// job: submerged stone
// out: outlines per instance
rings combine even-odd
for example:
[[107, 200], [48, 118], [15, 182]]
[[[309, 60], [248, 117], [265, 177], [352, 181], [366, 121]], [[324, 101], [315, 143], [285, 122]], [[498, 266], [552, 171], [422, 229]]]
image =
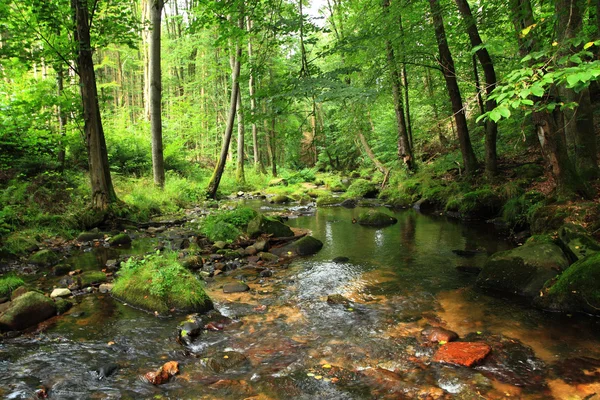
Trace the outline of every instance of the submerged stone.
[[223, 286], [223, 292], [226, 293], [234, 293], [245, 292], [250, 290], [249, 286], [243, 283], [228, 283]]
[[176, 361], [170, 361], [166, 363], [156, 371], [146, 373], [144, 377], [150, 383], [154, 385], [160, 385], [168, 382], [171, 377], [179, 373], [178, 362]]
[[356, 221], [361, 225], [367, 226], [382, 227], [392, 225], [397, 223], [397, 219], [394, 217], [382, 212], [373, 210], [369, 210], [369, 211], [361, 213]]
[[446, 342], [446, 343], [454, 341], [458, 339], [458, 334], [450, 330], [440, 327], [429, 327], [421, 331], [421, 335], [425, 337], [428, 341], [433, 342]]
[[125, 246], [131, 244], [132, 240], [130, 236], [126, 233], [121, 233], [109, 239], [109, 244], [112, 246]]
[[249, 365], [249, 361], [247, 357], [241, 353], [233, 351], [228, 351], [219, 353], [214, 356], [209, 358], [206, 362], [207, 367], [211, 369], [215, 373], [220, 373], [236, 368], [238, 369]]
[[312, 236], [306, 236], [294, 242], [288, 244], [280, 248], [272, 250], [276, 255], [287, 257], [292, 256], [307, 256], [315, 254], [321, 250], [323, 246], [322, 242]]
[[32, 264], [41, 265], [53, 265], [59, 262], [60, 260], [59, 256], [51, 250], [41, 250], [32, 255], [29, 259], [28, 262]]
[[479, 342], [453, 342], [442, 345], [435, 354], [433, 360], [436, 362], [458, 365], [467, 367], [471, 367], [485, 359], [491, 351], [491, 347], [485, 343]]

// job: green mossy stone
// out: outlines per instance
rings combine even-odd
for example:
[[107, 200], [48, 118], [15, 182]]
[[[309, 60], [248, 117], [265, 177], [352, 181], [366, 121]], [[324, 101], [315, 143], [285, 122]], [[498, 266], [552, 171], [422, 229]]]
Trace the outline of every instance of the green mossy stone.
[[95, 240], [103, 239], [104, 235], [103, 233], [97, 232], [81, 232], [76, 239], [79, 242], [89, 242]]
[[273, 253], [279, 256], [289, 257], [290, 256], [307, 256], [315, 254], [321, 250], [323, 246], [322, 242], [312, 236], [306, 236], [294, 242], [288, 244], [280, 248], [271, 250]]
[[542, 307], [558, 311], [573, 312], [583, 312], [596, 315], [600, 315], [600, 253], [596, 253], [583, 258], [572, 265], [558, 277], [556, 281], [543, 296], [536, 299], [536, 303]]
[[290, 197], [289, 197], [285, 195], [275, 195], [271, 200], [273, 203], [278, 204], [285, 204], [293, 201], [292, 200]]
[[376, 197], [379, 193], [379, 189], [377, 185], [371, 182], [364, 179], [357, 179], [351, 183], [346, 192], [347, 196], [352, 197]]
[[42, 250], [35, 253], [29, 258], [28, 262], [32, 264], [41, 265], [52, 265], [56, 264], [60, 261], [60, 257], [56, 253], [51, 250]]
[[397, 219], [394, 217], [382, 212], [374, 210], [369, 210], [369, 211], [361, 213], [356, 221], [361, 225], [367, 226], [382, 227], [392, 225], [397, 223]]
[[71, 301], [61, 298], [59, 298], [55, 300], [55, 304], [58, 316], [59, 315], [61, 315], [65, 313], [72, 308], [73, 304]]
[[283, 178], [276, 178], [269, 181], [268, 186], [287, 186], [287, 181]]
[[248, 225], [247, 232], [251, 238], [256, 238], [262, 234], [269, 234], [275, 237], [289, 237], [294, 236], [293, 231], [286, 225], [274, 219], [265, 216], [259, 213]]
[[203, 261], [201, 256], [195, 255], [191, 255], [193, 256], [188, 256], [182, 259], [181, 262], [182, 266], [187, 269], [194, 271], [201, 269], [203, 266]]
[[477, 279], [477, 285], [482, 288], [533, 298], [538, 296], [546, 281], [555, 277], [569, 266], [569, 262], [559, 246], [543, 241], [530, 241], [524, 245], [515, 249], [496, 253], [491, 256], [485, 264]]
[[587, 256], [600, 252], [600, 244], [594, 240], [591, 236], [589, 236], [583, 227], [572, 224], [567, 224], [560, 228], [558, 232], [558, 237], [562, 248], [572, 261], [576, 261], [584, 258]]
[[12, 275], [8, 275], [6, 276], [0, 277], [0, 298], [11, 298], [11, 293], [20, 287], [24, 286], [24, 281], [20, 278], [16, 276]]
[[56, 314], [56, 306], [54, 301], [40, 293], [32, 291], [20, 296], [10, 303], [10, 307], [0, 315], [0, 330], [22, 330], [45, 320]]
[[316, 203], [318, 207], [329, 206], [339, 205], [343, 200], [342, 198], [331, 196], [323, 196], [317, 198], [317, 202]]
[[109, 239], [109, 244], [112, 246], [125, 246], [130, 245], [132, 241], [131, 237], [127, 234], [126, 233], [122, 233], [117, 235], [116, 235]]
[[514, 169], [515, 175], [520, 178], [529, 179], [534, 179], [539, 177], [544, 174], [544, 167], [540, 165], [536, 164], [525, 164]]
[[545, 206], [537, 208], [528, 218], [530, 229], [533, 234], [540, 234], [557, 231], [564, 223], [567, 215], [564, 211], [552, 206]]
[[81, 284], [80, 286], [83, 288], [88, 286], [97, 285], [107, 282], [107, 278], [104, 272], [100, 271], [87, 271], [78, 276], [78, 280]]

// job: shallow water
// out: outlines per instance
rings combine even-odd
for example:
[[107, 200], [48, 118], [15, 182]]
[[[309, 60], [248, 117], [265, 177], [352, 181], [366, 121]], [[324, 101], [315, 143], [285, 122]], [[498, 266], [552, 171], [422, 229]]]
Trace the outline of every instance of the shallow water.
[[[218, 278], [207, 287], [221, 313], [241, 322], [219, 332], [206, 332], [188, 349], [175, 342], [177, 326], [185, 317], [160, 318], [128, 307], [105, 295], [95, 294], [76, 297], [78, 304], [67, 314], [46, 322], [47, 329], [0, 342], [0, 397], [15, 399], [33, 398], [38, 387], [48, 387], [50, 398], [65, 399], [99, 398], [103, 399], [136, 398], [279, 399], [461, 398], [582, 399], [600, 391], [600, 353], [600, 332], [597, 319], [549, 314], [528, 308], [514, 299], [495, 298], [472, 288], [476, 276], [456, 271], [456, 265], [481, 265], [489, 254], [512, 247], [485, 225], [465, 225], [443, 217], [425, 216], [411, 210], [397, 212], [398, 224], [382, 229], [366, 228], [351, 222], [363, 209], [319, 208], [315, 215], [289, 219], [290, 226], [311, 229], [313, 235], [324, 242], [323, 250], [314, 257], [298, 259], [286, 268], [276, 268], [272, 278], [258, 278], [242, 269]], [[424, 343], [419, 332], [428, 325], [442, 326], [459, 334], [501, 344], [506, 351], [497, 353], [492, 361], [472, 369], [435, 364], [430, 360], [437, 346]], [[181, 374], [165, 385], [154, 387], [140, 377], [170, 360], [180, 361]], [[119, 254], [97, 250], [74, 257], [73, 262], [83, 269], [100, 268], [100, 263]], [[223, 283], [245, 279], [252, 290], [246, 293], [222, 294]], [[119, 364], [117, 373], [101, 381], [93, 371], [112, 363]], [[330, 294], [342, 294], [353, 303], [331, 305], [326, 300]], [[478, 253], [472, 258], [458, 257], [452, 250], [472, 250]], [[284, 209], [253, 201], [249, 204], [267, 211]], [[333, 263], [333, 257], [348, 256], [349, 262]]]

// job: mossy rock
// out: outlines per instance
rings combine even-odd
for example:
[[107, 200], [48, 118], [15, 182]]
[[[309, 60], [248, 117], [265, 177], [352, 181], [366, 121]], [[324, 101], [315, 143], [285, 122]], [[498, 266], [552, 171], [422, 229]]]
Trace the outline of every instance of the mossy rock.
[[8, 275], [0, 277], [0, 298], [10, 298], [13, 291], [20, 287], [24, 286], [24, 281], [20, 278], [16, 276], [12, 275]]
[[557, 231], [565, 222], [565, 220], [568, 215], [565, 211], [553, 206], [544, 206], [536, 208], [528, 217], [528, 220], [532, 234], [540, 234]]
[[81, 288], [82, 288], [94, 285], [98, 285], [107, 282], [107, 278], [105, 273], [101, 271], [86, 271], [77, 277], [77, 280]]
[[29, 258], [28, 262], [32, 264], [41, 265], [46, 265], [50, 266], [56, 264], [60, 261], [60, 258], [54, 251], [45, 249], [47, 250], [42, 250], [35, 253]]
[[394, 217], [382, 212], [374, 210], [369, 210], [369, 211], [361, 213], [356, 221], [361, 225], [366, 226], [383, 227], [391, 225], [397, 223], [397, 219]]
[[534, 179], [539, 177], [543, 175], [545, 171], [543, 166], [536, 164], [525, 164], [514, 169], [515, 175], [520, 178], [529, 179]]
[[538, 297], [535, 302], [538, 306], [556, 311], [573, 312], [582, 312], [596, 315], [600, 315], [600, 253], [595, 253], [581, 259], [572, 265], [560, 275], [554, 284], [549, 287], [544, 296]]
[[109, 244], [112, 246], [127, 246], [131, 244], [132, 240], [130, 236], [126, 233], [121, 233], [114, 236], [109, 239]]
[[490, 189], [479, 189], [479, 190], [468, 192], [460, 196], [449, 199], [446, 206], [447, 211], [456, 211], [460, 213], [462, 217], [472, 219], [486, 219], [494, 217], [498, 215], [502, 208], [502, 202], [499, 196]]
[[378, 195], [380, 190], [378, 186], [374, 183], [363, 179], [357, 179], [351, 183], [346, 192], [347, 196], [352, 197], [359, 197], [374, 198]]
[[275, 237], [289, 237], [294, 236], [293, 231], [286, 225], [272, 218], [267, 217], [259, 213], [248, 225], [247, 232], [251, 238], [256, 238], [262, 234], [269, 234]]
[[340, 197], [328, 196], [321, 196], [323, 197], [318, 197], [316, 203], [318, 207], [329, 206], [335, 206], [339, 205], [342, 201], [344, 199], [338, 198]]
[[203, 266], [203, 258], [197, 255], [191, 255], [182, 259], [181, 262], [182, 266], [187, 269], [194, 271], [196, 271], [202, 268]]
[[271, 201], [276, 204], [286, 204], [293, 201], [290, 197], [286, 196], [287, 195], [279, 194], [281, 195], [277, 195], [272, 198]]
[[79, 242], [89, 242], [95, 240], [103, 239], [104, 235], [103, 233], [99, 232], [81, 232], [76, 239]]
[[4, 239], [2, 248], [0, 250], [7, 257], [11, 255], [16, 256], [21, 255], [26, 253], [30, 253], [39, 249], [38, 243], [35, 239], [30, 236], [23, 233], [18, 232], [9, 235]]
[[600, 252], [600, 244], [594, 240], [591, 236], [589, 236], [583, 227], [572, 224], [567, 224], [559, 229], [558, 233], [559, 243], [571, 261], [574, 262], [586, 257], [586, 256]]
[[271, 180], [270, 180], [268, 184], [268, 186], [287, 186], [287, 183], [286, 179], [282, 178], [275, 178]]
[[58, 316], [59, 315], [61, 315], [65, 313], [72, 308], [73, 304], [71, 301], [61, 298], [59, 298], [55, 300], [55, 304]]
[[280, 248], [272, 250], [273, 253], [279, 256], [306, 256], [315, 254], [321, 250], [323, 246], [322, 242], [312, 236], [306, 236], [296, 241], [291, 243], [290, 243]]
[[533, 298], [538, 296], [546, 281], [552, 279], [569, 266], [568, 260], [560, 248], [555, 244], [542, 241], [529, 241], [524, 245], [515, 249], [496, 253], [491, 256], [484, 265], [482, 270], [477, 279], [477, 285], [482, 288]]
[[151, 312], [157, 312], [161, 314], [167, 314], [173, 309], [182, 312], [204, 312], [213, 308], [212, 302], [205, 292], [202, 282], [188, 270], [178, 263], [176, 254], [164, 256], [160, 254], [145, 258], [144, 263], [138, 263], [134, 267], [123, 269], [115, 282], [111, 293], [115, 297], [133, 306]]
[[0, 315], [0, 330], [22, 330], [39, 323], [55, 315], [57, 310], [54, 301], [38, 292], [31, 291], [20, 296], [10, 303], [9, 308]]

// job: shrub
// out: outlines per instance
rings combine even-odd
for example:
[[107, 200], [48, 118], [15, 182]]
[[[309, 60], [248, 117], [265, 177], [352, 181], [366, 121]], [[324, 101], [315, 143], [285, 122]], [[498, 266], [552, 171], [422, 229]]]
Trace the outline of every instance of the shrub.
[[248, 224], [258, 213], [249, 207], [239, 207], [233, 210], [221, 211], [207, 216], [201, 224], [201, 232], [207, 236], [211, 241], [222, 241], [231, 242], [238, 238], [242, 232], [246, 230]]

